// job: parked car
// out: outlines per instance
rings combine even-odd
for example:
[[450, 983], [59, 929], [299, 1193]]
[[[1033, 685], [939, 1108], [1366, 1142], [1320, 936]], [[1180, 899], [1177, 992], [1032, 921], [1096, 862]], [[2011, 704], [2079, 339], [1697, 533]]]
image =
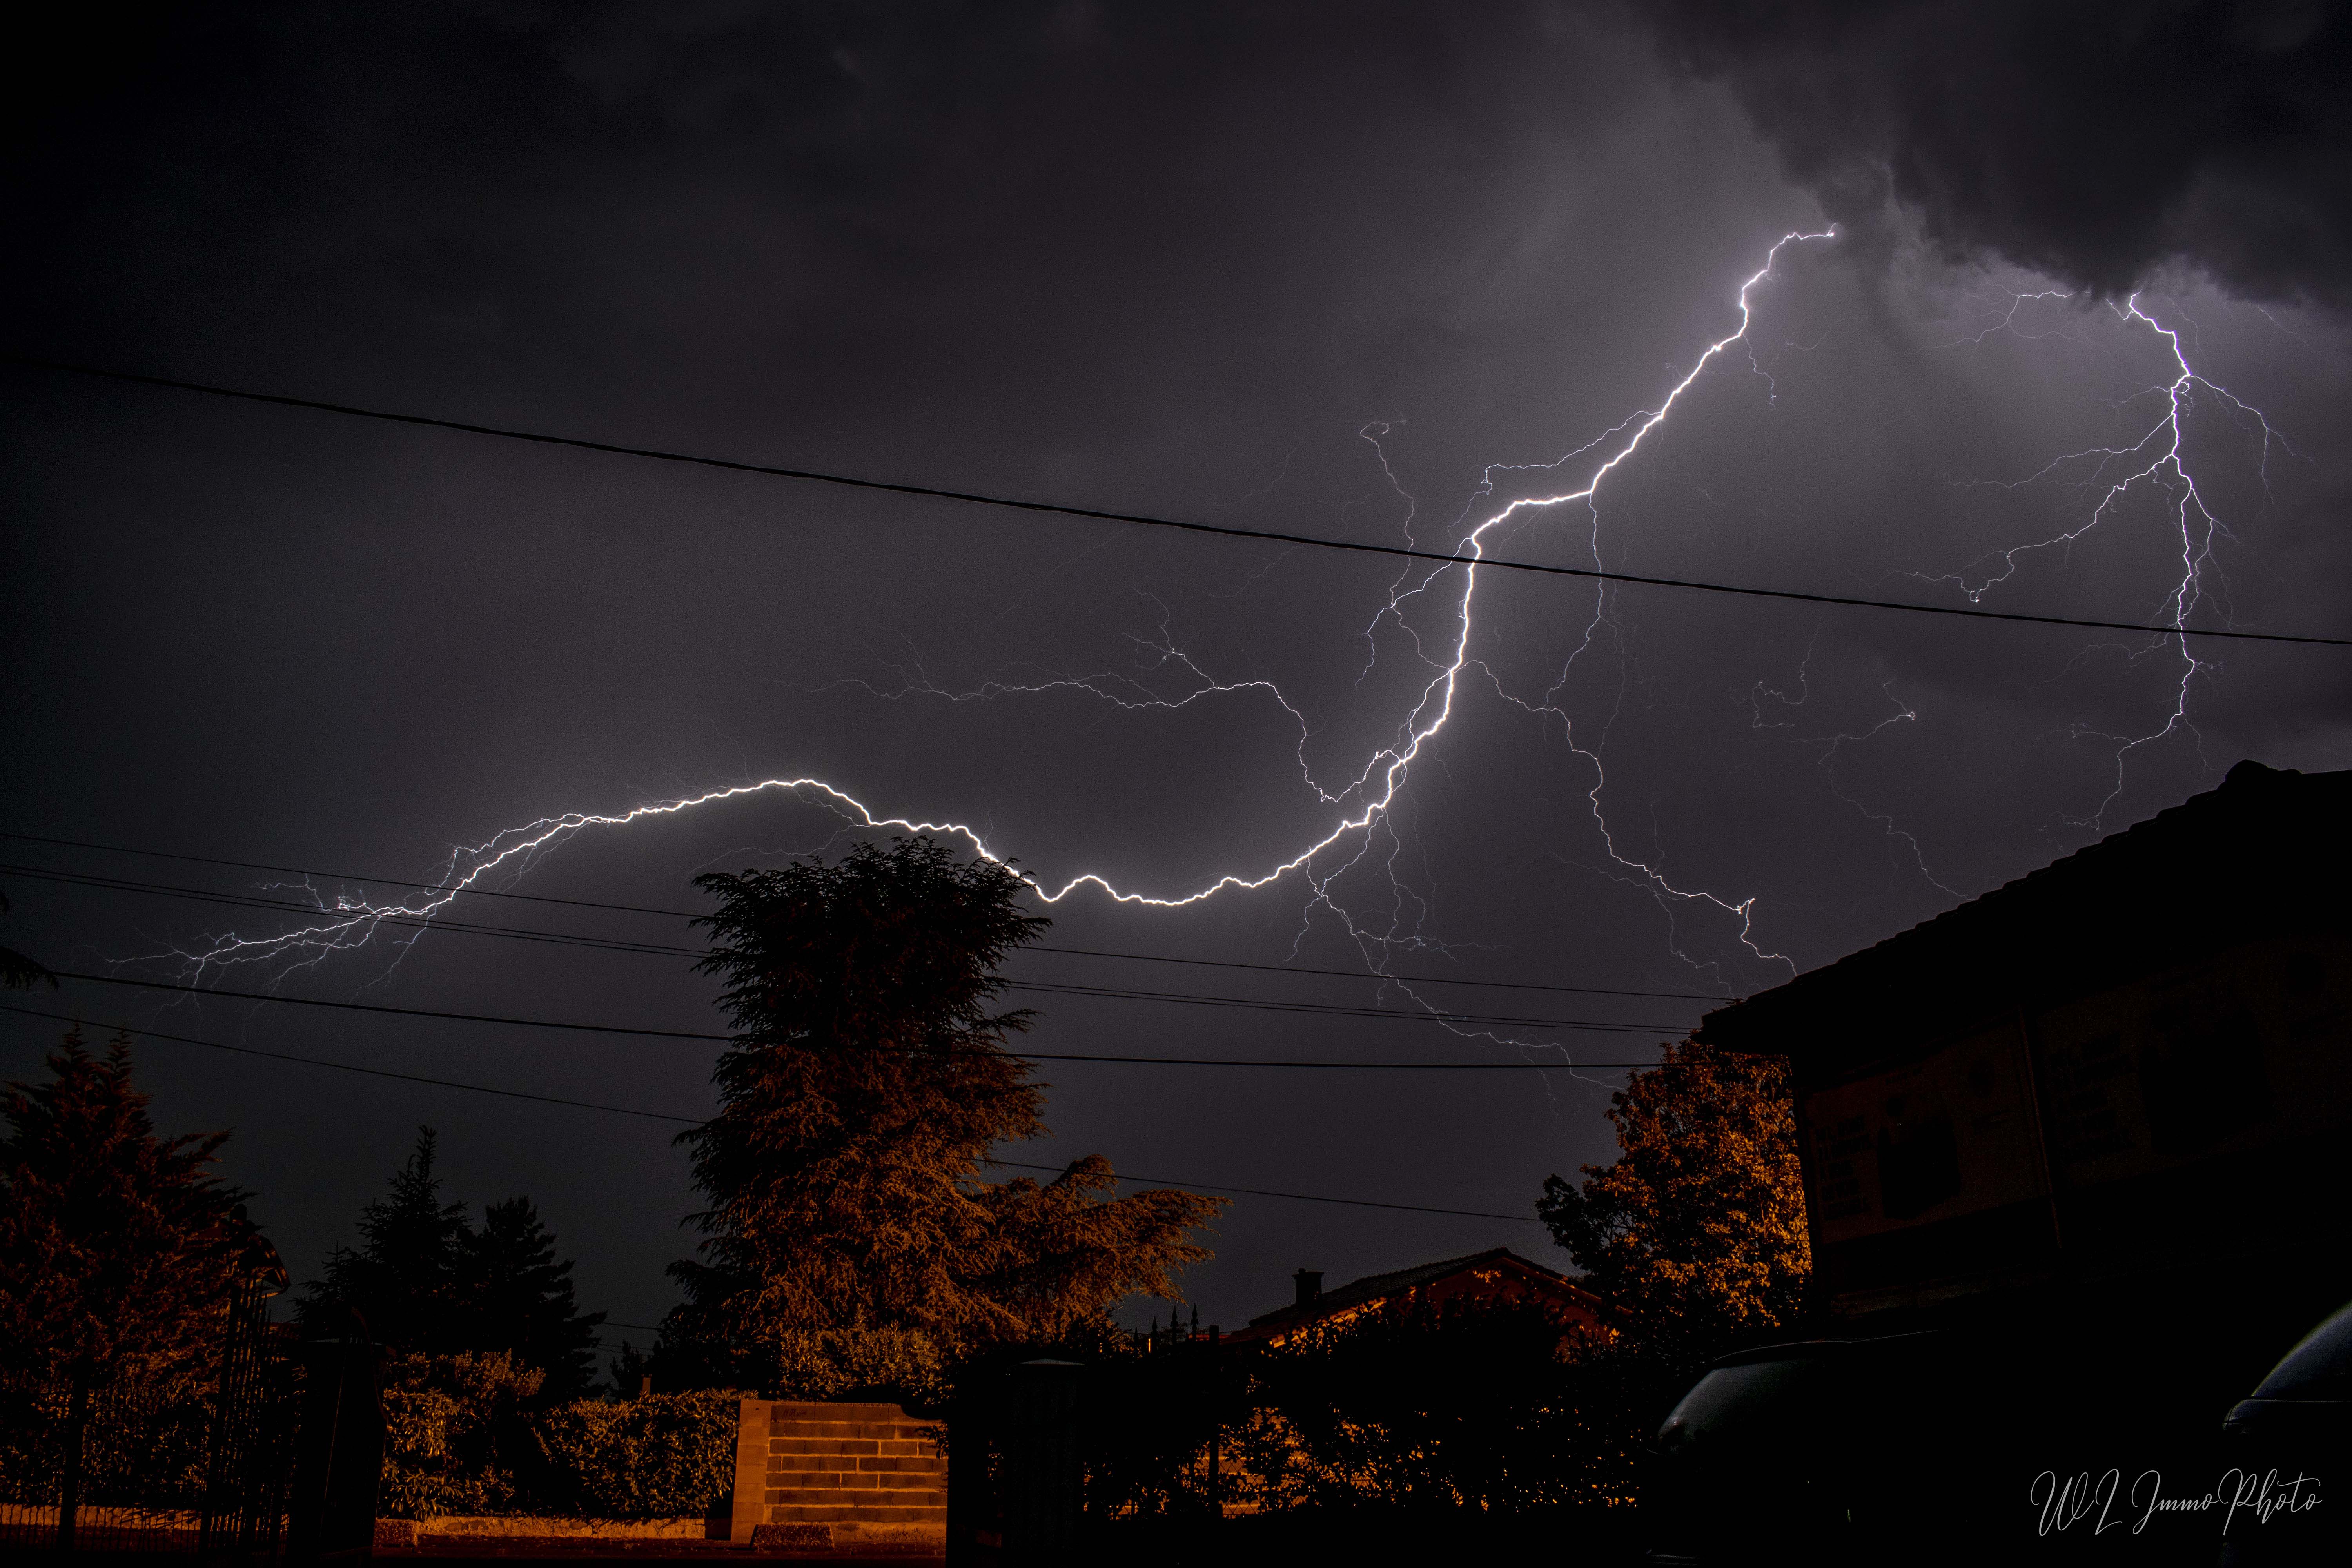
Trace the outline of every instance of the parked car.
[[1675, 1406], [1657, 1433], [1653, 1476], [1643, 1507], [1652, 1561], [1662, 1568], [1784, 1561], [1857, 1564], [1933, 1560], [1934, 1545], [1918, 1541], [1914, 1526], [1922, 1500], [1951, 1485], [1947, 1426], [1932, 1413], [1950, 1407], [1955, 1348], [1937, 1333], [1915, 1333], [1879, 1339], [1812, 1341], [1757, 1348], [1717, 1361]]
[[2327, 1318], [2289, 1351], [2251, 1394], [2231, 1410], [2222, 1426], [2226, 1467], [2220, 1480], [2219, 1509], [2226, 1508], [2222, 1563], [2352, 1563], [2352, 1304]]

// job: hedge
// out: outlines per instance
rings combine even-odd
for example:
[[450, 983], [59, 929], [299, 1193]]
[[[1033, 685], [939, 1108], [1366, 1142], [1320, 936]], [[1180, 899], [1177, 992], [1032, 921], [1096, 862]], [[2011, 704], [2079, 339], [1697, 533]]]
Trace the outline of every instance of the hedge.
[[450, 1514], [537, 1514], [619, 1521], [704, 1515], [726, 1498], [733, 1479], [739, 1394], [722, 1391], [645, 1395], [625, 1403], [588, 1401], [534, 1408], [541, 1374], [514, 1363], [504, 1352], [475, 1352], [448, 1356], [404, 1356], [386, 1369], [384, 1407], [387, 1427], [381, 1510], [386, 1517], [420, 1519]]

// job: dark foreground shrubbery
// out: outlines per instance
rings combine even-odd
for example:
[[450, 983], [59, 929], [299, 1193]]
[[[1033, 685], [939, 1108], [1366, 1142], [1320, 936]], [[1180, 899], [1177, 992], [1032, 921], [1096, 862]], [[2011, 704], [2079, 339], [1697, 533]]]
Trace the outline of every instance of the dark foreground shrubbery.
[[503, 1352], [467, 1352], [451, 1356], [404, 1356], [386, 1369], [384, 1398], [387, 1435], [381, 1511], [390, 1518], [425, 1518], [452, 1514], [531, 1513], [618, 1520], [690, 1516], [705, 1513], [726, 1497], [733, 1477], [739, 1394], [722, 1391], [646, 1395], [621, 1405], [590, 1400], [546, 1406], [534, 1403], [543, 1379]]
[[1207, 1519], [1222, 1506], [1265, 1517], [1291, 1513], [1390, 1519], [1623, 1513], [1639, 1495], [1644, 1436], [1675, 1390], [1666, 1371], [1573, 1327], [1536, 1302], [1450, 1308], [1393, 1308], [1310, 1330], [1276, 1347], [1216, 1346], [1197, 1338], [1097, 1362], [1087, 1373], [1087, 1511], [1095, 1521]]

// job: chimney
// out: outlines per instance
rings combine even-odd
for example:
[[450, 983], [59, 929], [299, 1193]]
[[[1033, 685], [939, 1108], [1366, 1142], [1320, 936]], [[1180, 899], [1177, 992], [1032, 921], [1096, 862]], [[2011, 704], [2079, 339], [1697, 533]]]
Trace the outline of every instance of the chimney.
[[1301, 1268], [1295, 1272], [1294, 1279], [1297, 1307], [1301, 1308], [1311, 1306], [1320, 1298], [1322, 1272]]

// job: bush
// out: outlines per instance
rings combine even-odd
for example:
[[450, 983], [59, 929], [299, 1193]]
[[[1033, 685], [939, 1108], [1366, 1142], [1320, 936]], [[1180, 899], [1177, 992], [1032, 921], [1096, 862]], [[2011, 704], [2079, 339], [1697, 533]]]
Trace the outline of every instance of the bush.
[[584, 1401], [547, 1410], [532, 1425], [540, 1458], [541, 1500], [564, 1513], [619, 1520], [688, 1516], [707, 1513], [727, 1495], [732, 1484], [736, 1453], [739, 1395], [724, 1391], [646, 1395], [620, 1405]]
[[380, 1510], [387, 1517], [422, 1519], [452, 1514], [541, 1513], [617, 1520], [705, 1514], [728, 1494], [734, 1473], [738, 1394], [714, 1392], [645, 1396], [622, 1405], [588, 1401], [533, 1409], [544, 1374], [496, 1352], [400, 1357], [386, 1368], [383, 1401], [387, 1427]]
[[1248, 1425], [1229, 1435], [1228, 1493], [1270, 1511], [1297, 1508], [1524, 1511], [1622, 1503], [1631, 1498], [1640, 1426], [1619, 1359], [1536, 1304], [1451, 1307], [1441, 1312], [1400, 1306], [1307, 1331], [1256, 1359]]
[[400, 1357], [386, 1368], [383, 1404], [387, 1427], [380, 1510], [386, 1517], [423, 1519], [440, 1515], [494, 1513], [513, 1508], [522, 1489], [518, 1471], [535, 1457], [527, 1443], [527, 1404], [540, 1392], [544, 1373], [515, 1363], [507, 1352]]

